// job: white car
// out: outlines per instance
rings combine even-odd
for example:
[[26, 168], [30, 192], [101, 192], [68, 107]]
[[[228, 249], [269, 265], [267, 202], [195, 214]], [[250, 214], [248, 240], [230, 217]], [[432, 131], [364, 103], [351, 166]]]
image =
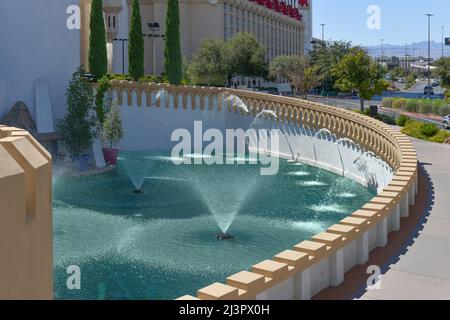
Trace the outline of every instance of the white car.
[[446, 115], [448, 116], [444, 117], [443, 123], [443, 127], [446, 129], [450, 129], [450, 115]]

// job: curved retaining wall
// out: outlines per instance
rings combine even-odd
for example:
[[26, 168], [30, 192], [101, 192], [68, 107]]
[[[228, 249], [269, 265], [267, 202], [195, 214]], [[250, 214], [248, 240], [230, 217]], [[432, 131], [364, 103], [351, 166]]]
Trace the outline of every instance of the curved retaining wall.
[[19, 128], [0, 126], [0, 299], [53, 299], [53, 246], [51, 187], [52, 182], [51, 171], [51, 156], [29, 133]]
[[[174, 130], [180, 128], [188, 129], [192, 134], [194, 121], [201, 121], [204, 131], [211, 128], [218, 129], [225, 135], [225, 129], [240, 129], [247, 130], [255, 119], [255, 115], [263, 109], [270, 109], [267, 105], [263, 105], [256, 102], [252, 105], [245, 101], [251, 113], [232, 112], [234, 108], [224, 102], [222, 90], [182, 87], [183, 91], [176, 93], [172, 92], [172, 87], [168, 87], [153, 85], [138, 85], [126, 82], [114, 82], [114, 88], [111, 94], [120, 102], [122, 119], [125, 129], [125, 135], [121, 143], [121, 150], [171, 150], [176, 143], [171, 141], [171, 135]], [[376, 190], [380, 191], [386, 186], [393, 176], [393, 170], [383, 159], [362, 153], [363, 148], [348, 142], [336, 143], [341, 136], [324, 134], [316, 135], [321, 127], [305, 125], [302, 121], [275, 121], [267, 117], [263, 117], [256, 128], [277, 129], [280, 134], [279, 156], [283, 158], [294, 159], [344, 176]], [[358, 167], [354, 165], [354, 160], [362, 157], [367, 166]], [[168, 95], [156, 100], [156, 94], [163, 89], [167, 91]], [[228, 90], [228, 94], [232, 92], [239, 95], [240, 93]], [[275, 96], [266, 96], [271, 100]], [[175, 93], [179, 99], [173, 98]]]
[[[414, 205], [418, 189], [418, 177], [417, 154], [407, 137], [387, 125], [368, 117], [349, 111], [297, 99], [229, 89], [207, 88], [150, 84], [139, 84], [123, 81], [113, 81], [113, 87], [110, 92], [124, 108], [135, 106], [141, 108], [142, 113], [149, 109], [159, 113], [164, 108], [167, 112], [181, 110], [191, 110], [190, 115], [184, 112], [182, 117], [171, 116], [171, 120], [181, 127], [188, 120], [200, 119], [213, 121], [215, 117], [206, 115], [203, 111], [215, 112], [225, 110], [229, 111], [220, 123], [212, 123], [211, 127], [224, 126], [228, 128], [229, 120], [237, 115], [239, 119], [256, 116], [262, 110], [272, 110], [277, 115], [278, 123], [305, 128], [314, 132], [324, 128], [328, 129], [338, 138], [349, 138], [365, 149], [374, 153], [392, 169], [392, 175], [378, 190], [378, 195], [360, 209], [327, 230], [273, 257], [251, 267], [250, 271], [245, 270], [227, 278], [225, 283], [215, 283], [205, 288], [198, 290], [197, 297], [185, 296], [179, 299], [215, 299], [219, 300], [246, 299], [309, 299], [327, 287], [340, 285], [344, 280], [344, 274], [355, 266], [365, 264], [368, 260], [370, 251], [378, 247], [386, 246], [388, 233], [400, 230], [400, 217], [409, 217], [409, 205]], [[248, 106], [249, 114], [245, 113], [235, 105], [224, 104], [224, 95], [232, 94], [239, 97]], [[163, 90], [167, 93], [167, 98], [156, 99], [156, 95]], [[150, 120], [140, 117], [144, 124]], [[125, 119], [128, 110], [122, 110]], [[244, 127], [248, 128], [248, 121], [244, 122]], [[275, 119], [266, 116], [272, 123]], [[328, 170], [334, 167], [330, 164]]]

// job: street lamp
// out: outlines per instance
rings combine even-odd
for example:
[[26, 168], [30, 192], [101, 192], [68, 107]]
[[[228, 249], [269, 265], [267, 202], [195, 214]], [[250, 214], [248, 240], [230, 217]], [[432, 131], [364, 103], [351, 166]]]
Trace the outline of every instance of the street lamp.
[[158, 33], [160, 30], [160, 24], [156, 22], [148, 22], [148, 27], [151, 32], [150, 34], [146, 34], [146, 36], [152, 38], [153, 44], [153, 74], [156, 75], [156, 38], [160, 38], [164, 39], [166, 35]]
[[428, 17], [428, 60], [427, 67], [428, 65], [428, 86], [432, 85], [431, 84], [431, 78], [430, 80], [431, 72], [430, 64], [431, 62], [431, 17], [435, 16], [434, 15], [429, 13], [425, 15]]
[[325, 28], [326, 24], [321, 24], [322, 30], [322, 42], [325, 42]]
[[384, 39], [379, 40], [381, 41], [380, 52], [380, 64], [382, 64], [383, 60], [383, 55], [384, 43]]
[[123, 38], [115, 38], [114, 41], [118, 41], [122, 43], [122, 64], [123, 74], [125, 74], [125, 42], [129, 41], [129, 39]]

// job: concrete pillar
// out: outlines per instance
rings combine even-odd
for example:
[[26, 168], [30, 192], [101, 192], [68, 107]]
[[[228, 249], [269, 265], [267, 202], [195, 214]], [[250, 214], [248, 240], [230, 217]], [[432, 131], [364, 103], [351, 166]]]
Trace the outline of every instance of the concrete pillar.
[[294, 299], [297, 300], [310, 300], [311, 298], [311, 269], [309, 268], [305, 270], [304, 270], [295, 276], [294, 281]]
[[356, 240], [357, 242], [357, 260], [359, 265], [364, 265], [369, 259], [369, 233], [367, 230], [361, 237]]
[[387, 217], [384, 217], [377, 225], [377, 237], [378, 247], [385, 247], [387, 244], [387, 237], [388, 233], [387, 224]]
[[419, 171], [417, 171], [417, 174], [415, 180], [415, 194], [417, 195], [419, 192]]
[[6, 102], [6, 82], [4, 78], [0, 78], [0, 120], [7, 111]]
[[393, 217], [392, 221], [393, 221], [392, 231], [399, 231], [400, 229], [400, 204], [397, 204], [393, 210], [392, 210], [391, 214]]
[[409, 191], [408, 193], [407, 191], [401, 200], [400, 209], [401, 217], [406, 218], [409, 216]]
[[106, 165], [105, 160], [102, 149], [102, 144], [99, 138], [98, 138], [94, 140], [92, 147], [92, 153], [94, 157], [94, 161], [97, 168], [104, 168]]
[[336, 287], [343, 283], [344, 279], [344, 249], [340, 249], [331, 255], [330, 260], [330, 282], [331, 286]]
[[408, 193], [409, 191], [408, 199], [409, 197], [409, 206], [414, 206], [415, 204], [415, 194], [416, 196], [415, 189], [415, 185], [413, 182], [410, 187]]

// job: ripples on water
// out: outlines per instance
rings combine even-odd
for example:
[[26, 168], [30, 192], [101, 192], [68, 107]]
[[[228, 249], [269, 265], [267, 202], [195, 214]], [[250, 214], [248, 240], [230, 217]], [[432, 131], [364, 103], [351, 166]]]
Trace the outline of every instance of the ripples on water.
[[[55, 297], [59, 299], [172, 299], [185, 294], [195, 294], [197, 289], [216, 281], [223, 281], [230, 275], [268, 258], [325, 229], [358, 208], [373, 196], [372, 192], [349, 180], [339, 180], [339, 188], [331, 188], [339, 176], [322, 171], [319, 181], [313, 180], [317, 169], [304, 165], [298, 172], [293, 165], [282, 160], [279, 174], [275, 176], [260, 176], [258, 167], [246, 165], [224, 166], [174, 166], [166, 153], [126, 153], [121, 155], [118, 169], [114, 172], [92, 177], [54, 179], [54, 231]], [[132, 174], [138, 175], [142, 172], [144, 194], [132, 194], [134, 187], [124, 165], [125, 159], [144, 161], [139, 170], [131, 169]], [[80, 266], [82, 274], [82, 290], [70, 291], [66, 289], [67, 267], [74, 264]], [[216, 237], [221, 225], [229, 224], [229, 232], [236, 237], [231, 241], [218, 241]]]

